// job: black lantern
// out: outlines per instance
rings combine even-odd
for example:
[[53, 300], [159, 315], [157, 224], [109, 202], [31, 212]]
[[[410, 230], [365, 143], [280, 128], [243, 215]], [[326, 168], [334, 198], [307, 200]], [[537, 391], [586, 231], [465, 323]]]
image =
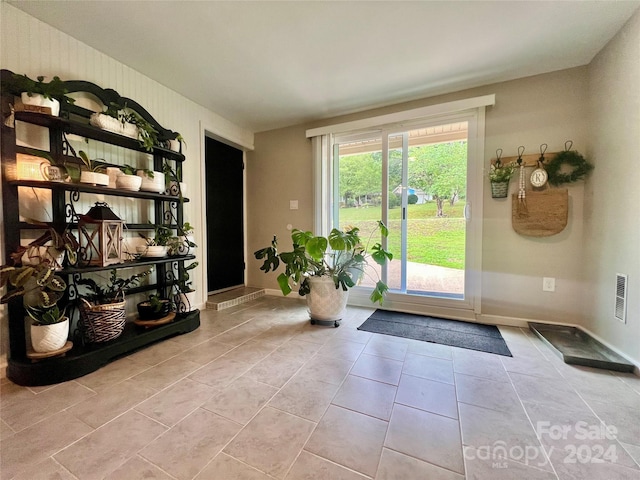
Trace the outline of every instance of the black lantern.
[[106, 203], [97, 202], [86, 215], [81, 215], [78, 224], [82, 262], [88, 265], [103, 266], [122, 263], [123, 221], [116, 216]]

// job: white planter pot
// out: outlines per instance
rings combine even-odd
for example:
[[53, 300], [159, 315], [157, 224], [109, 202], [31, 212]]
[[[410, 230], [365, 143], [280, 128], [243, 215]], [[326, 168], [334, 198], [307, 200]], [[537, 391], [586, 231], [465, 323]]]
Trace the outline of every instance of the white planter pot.
[[196, 291], [185, 293], [179, 293], [179, 301], [181, 305], [178, 306], [178, 312], [187, 312], [192, 311], [196, 309]]
[[176, 152], [180, 152], [180, 142], [177, 140], [169, 140], [169, 149]]
[[108, 115], [100, 113], [95, 113], [90, 116], [90, 124], [104, 130], [121, 135], [136, 139], [138, 138], [138, 126], [128, 123], [124, 123], [124, 126], [121, 121]]
[[330, 277], [318, 276], [309, 277], [310, 287], [310, 293], [306, 295], [308, 311], [312, 320], [327, 321], [336, 321], [342, 319], [347, 303], [349, 290], [345, 291], [340, 288], [336, 289], [333, 281]]
[[153, 179], [145, 173], [144, 170], [138, 170], [137, 175], [142, 178], [140, 190], [149, 192], [162, 193], [165, 191], [165, 178], [163, 173], [161, 172], [154, 171]]
[[111, 188], [116, 188], [117, 180], [118, 177], [124, 175], [124, 173], [117, 167], [107, 167], [106, 170], [106, 174], [108, 175], [109, 179], [108, 187]]
[[42, 94], [32, 94], [30, 97], [26, 92], [22, 92], [21, 95], [22, 104], [47, 107], [51, 108], [52, 116], [58, 116], [59, 114], [60, 104], [58, 100], [45, 98]]
[[90, 171], [82, 171], [80, 178], [80, 182], [94, 185], [99, 186], [109, 186], [109, 175]]
[[144, 257], [149, 257], [158, 258], [165, 257], [168, 252], [168, 246], [149, 246], [145, 245], [136, 247], [137, 253]]
[[52, 352], [61, 349], [67, 342], [69, 331], [69, 319], [65, 317], [65, 321], [49, 325], [38, 325], [32, 324], [30, 329], [31, 337], [31, 342], [33, 350], [38, 353], [43, 353]]
[[117, 177], [116, 182], [116, 188], [131, 191], [139, 191], [143, 180], [142, 177], [135, 175], [128, 175], [124, 174]]

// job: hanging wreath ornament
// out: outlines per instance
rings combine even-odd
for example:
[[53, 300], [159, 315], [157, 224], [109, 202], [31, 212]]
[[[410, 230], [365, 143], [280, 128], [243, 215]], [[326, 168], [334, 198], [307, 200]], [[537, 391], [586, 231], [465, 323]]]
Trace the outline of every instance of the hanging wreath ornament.
[[[566, 183], [572, 183], [581, 179], [593, 169], [593, 165], [589, 164], [583, 156], [576, 151], [570, 150], [573, 144], [572, 140], [565, 143], [565, 150], [557, 154], [545, 167], [548, 177], [549, 184], [556, 186]], [[565, 164], [570, 166], [572, 170], [566, 174], [563, 170]]]

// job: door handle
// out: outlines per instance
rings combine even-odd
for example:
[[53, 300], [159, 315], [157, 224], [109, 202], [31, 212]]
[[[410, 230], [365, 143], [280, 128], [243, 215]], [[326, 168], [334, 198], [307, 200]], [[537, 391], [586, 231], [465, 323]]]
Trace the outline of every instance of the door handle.
[[471, 219], [471, 205], [468, 203], [467, 203], [464, 208], [464, 217], [466, 221], [470, 221]]
[[406, 220], [407, 216], [406, 218], [406, 207], [403, 207], [402, 210], [402, 220]]

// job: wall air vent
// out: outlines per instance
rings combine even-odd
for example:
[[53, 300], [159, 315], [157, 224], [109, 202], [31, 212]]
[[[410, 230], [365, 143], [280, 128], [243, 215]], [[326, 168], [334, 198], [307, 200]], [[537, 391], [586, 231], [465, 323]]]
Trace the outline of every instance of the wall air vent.
[[627, 290], [628, 276], [625, 274], [616, 273], [616, 285], [615, 308], [615, 318], [619, 320], [624, 323], [626, 323], [626, 314], [627, 294]]

